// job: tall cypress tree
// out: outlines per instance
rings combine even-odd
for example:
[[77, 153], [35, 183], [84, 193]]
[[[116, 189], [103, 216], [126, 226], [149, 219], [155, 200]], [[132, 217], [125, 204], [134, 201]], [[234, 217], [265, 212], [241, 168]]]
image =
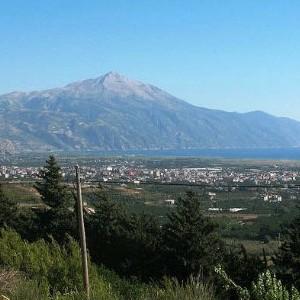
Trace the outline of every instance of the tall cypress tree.
[[216, 225], [202, 214], [200, 200], [193, 192], [187, 192], [186, 197], [177, 199], [176, 208], [168, 216], [168, 221], [163, 230], [163, 243], [165, 247], [165, 261], [167, 264], [167, 273], [180, 279], [184, 280], [192, 275], [196, 276], [200, 274], [209, 275], [216, 263], [220, 262], [220, 241], [216, 232]]
[[47, 205], [52, 208], [64, 207], [68, 205], [68, 200], [70, 199], [65, 186], [63, 183], [63, 179], [61, 173], [61, 169], [53, 155], [52, 154], [46, 162], [46, 164], [39, 174], [41, 181], [36, 183], [35, 187], [41, 196], [41, 200]]
[[41, 236], [44, 237], [50, 235], [55, 238], [59, 242], [64, 242], [66, 234], [76, 236], [76, 218], [75, 213], [70, 210], [71, 200], [71, 196], [63, 182], [63, 179], [61, 173], [61, 169], [54, 156], [50, 156], [46, 163], [46, 164], [39, 174], [41, 181], [37, 182], [35, 186], [41, 196], [41, 200], [49, 207], [44, 211], [39, 213]]

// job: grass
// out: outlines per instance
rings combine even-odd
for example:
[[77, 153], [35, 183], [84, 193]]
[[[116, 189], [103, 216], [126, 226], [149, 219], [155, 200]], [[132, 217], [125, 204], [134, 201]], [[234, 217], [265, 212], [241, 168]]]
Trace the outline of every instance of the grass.
[[[213, 300], [217, 299], [214, 292], [213, 288], [209, 285], [200, 282], [196, 279], [192, 279], [187, 284], [183, 285], [176, 280], [166, 279], [162, 287], [160, 287], [153, 285], [148, 285], [139, 290], [138, 294], [134, 294], [134, 285], [132, 288], [133, 295], [122, 294], [122, 291], [113, 289], [109, 283], [99, 282], [99, 285], [93, 287], [90, 294], [90, 300]], [[86, 300], [87, 298], [85, 293], [75, 291], [64, 294], [58, 294], [51, 296], [48, 294], [46, 289], [35, 281], [20, 280], [13, 290], [7, 291], [0, 290], [0, 296], [2, 292], [11, 300]]]
[[40, 198], [37, 192], [34, 188], [32, 184], [20, 183], [9, 183], [5, 184], [1, 184], [4, 192], [9, 198], [14, 200], [18, 202], [19, 203], [40, 203]]
[[264, 243], [260, 241], [254, 240], [243, 240], [225, 239], [226, 244], [229, 245], [238, 245], [243, 244], [245, 247], [248, 253], [251, 254], [262, 255], [264, 249], [267, 256], [272, 256], [277, 251], [279, 246], [279, 242], [274, 240], [272, 240], [268, 243]]
[[[11, 300], [84, 300], [85, 296], [82, 292], [83, 288], [81, 270], [81, 256], [79, 246], [75, 241], [71, 239], [63, 246], [58, 245], [55, 241], [48, 242], [41, 240], [30, 243], [24, 240], [14, 231], [1, 229], [0, 234], [0, 294], [7, 296]], [[89, 267], [91, 291], [91, 300], [154, 300], [173, 299], [188, 300], [192, 299], [207, 300], [215, 299], [213, 295], [213, 291], [210, 286], [196, 279], [192, 279], [186, 284], [181, 284], [177, 281], [170, 279], [166, 279], [161, 285], [153, 284], [145, 284], [140, 282], [124, 279], [102, 266], [95, 265], [89, 261]]]

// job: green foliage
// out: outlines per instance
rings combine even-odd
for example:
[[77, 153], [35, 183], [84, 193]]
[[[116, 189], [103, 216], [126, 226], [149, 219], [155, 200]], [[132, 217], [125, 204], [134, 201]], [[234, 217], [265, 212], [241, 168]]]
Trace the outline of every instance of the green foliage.
[[2, 187], [0, 184], [0, 227], [6, 226], [4, 225], [11, 226], [14, 222], [14, 220], [16, 216], [17, 206], [16, 202], [8, 198], [4, 193], [2, 189]]
[[14, 300], [49, 300], [50, 296], [48, 291], [48, 287], [46, 285], [42, 285], [36, 281], [32, 280], [24, 280], [20, 282], [19, 283], [14, 290], [9, 293], [4, 294], [10, 297], [9, 298], [9, 299]]
[[[222, 237], [228, 238], [232, 238], [242, 240], [242, 239], [251, 240], [258, 240], [266, 243], [273, 239], [277, 239], [278, 234], [281, 230], [281, 224], [285, 223], [286, 221], [284, 217], [280, 215], [273, 214], [269, 216], [258, 216], [256, 220], [250, 223], [241, 222], [240, 220], [235, 220], [229, 217], [225, 218], [221, 218], [218, 222], [220, 225], [221, 233]], [[290, 217], [290, 214], [287, 215]]]
[[[236, 295], [238, 300], [300, 300], [300, 293], [296, 288], [292, 287], [288, 289], [284, 286], [280, 280], [275, 277], [277, 276], [273, 274], [268, 270], [260, 274], [257, 280], [253, 282], [250, 288], [244, 288], [235, 283], [227, 274], [221, 266], [215, 267], [215, 271], [218, 275], [223, 285], [223, 288], [227, 291], [236, 292], [230, 294], [232, 295]], [[229, 299], [234, 299], [232, 296]]]
[[1, 270], [0, 268], [0, 295], [3, 294], [7, 294], [15, 290], [17, 286], [18, 286], [21, 279], [21, 275], [20, 272], [16, 271], [6, 270], [7, 269]]
[[61, 244], [67, 241], [67, 235], [71, 236], [75, 238], [78, 236], [76, 231], [77, 227], [77, 221], [76, 216], [74, 212], [67, 208], [58, 208], [53, 208], [48, 210], [42, 211], [37, 212], [38, 219], [37, 221], [40, 227], [39, 227], [37, 235], [41, 238], [45, 238], [52, 237]]
[[224, 254], [223, 263], [225, 269], [230, 278], [234, 281], [239, 285], [243, 287], [250, 287], [252, 282], [257, 279], [258, 275], [263, 272], [267, 268], [266, 263], [260, 256], [256, 255], [248, 255], [246, 248], [242, 245], [240, 245], [240, 249], [236, 250], [231, 248]]
[[[14, 290], [9, 293], [4, 293], [12, 300], [87, 300], [85, 293], [76, 291], [76, 290], [65, 293], [61, 293], [59, 292], [54, 295], [49, 295], [47, 288], [36, 281], [32, 280], [22, 280]], [[109, 285], [99, 280], [97, 285], [92, 287], [90, 300], [118, 300], [120, 299], [109, 286]]]
[[27, 204], [40, 203], [40, 198], [36, 192], [35, 189], [32, 189], [32, 184], [30, 183], [22, 183], [18, 182], [18, 183], [7, 182], [2, 184], [3, 191], [6, 196], [11, 200], [17, 201], [18, 203]]
[[274, 258], [275, 266], [280, 278], [286, 283], [290, 285], [295, 285], [300, 290], [300, 217], [298, 217], [286, 228], [285, 239], [279, 249], [279, 251]]
[[21, 235], [21, 237], [29, 241], [34, 241], [43, 236], [43, 229], [40, 220], [40, 214], [36, 211], [30, 208], [21, 208], [23, 209], [18, 209], [17, 215], [16, 215], [14, 223], [11, 227], [13, 229]]
[[87, 219], [87, 240], [92, 258], [98, 263], [102, 263], [118, 271], [121, 271], [121, 265], [124, 241], [126, 238], [126, 229], [130, 224], [124, 209], [119, 205], [106, 197], [103, 191], [99, 190], [95, 195], [96, 203], [95, 205], [96, 213]]
[[13, 200], [13, 197], [8, 197], [3, 191], [0, 184], [0, 227], [4, 227], [4, 226], [12, 228], [18, 232], [24, 238], [31, 240], [36, 240], [38, 236], [40, 236], [43, 231], [39, 217], [35, 211], [29, 208], [23, 207], [18, 206], [16, 201]]
[[207, 218], [202, 215], [200, 201], [198, 197], [193, 192], [188, 192], [185, 198], [179, 198], [177, 205], [174, 211], [168, 215], [168, 222], [163, 229], [163, 244], [165, 248], [165, 259], [167, 263], [167, 273], [180, 279], [187, 279], [192, 275], [196, 276], [200, 273], [207, 275], [212, 271], [215, 264], [220, 261], [221, 250], [220, 252], [221, 243], [216, 233], [216, 226]]
[[300, 300], [300, 295], [298, 291], [294, 288], [290, 291], [289, 291], [283, 286], [281, 281], [277, 279], [275, 275], [273, 275], [270, 271], [266, 271], [266, 272], [261, 274], [258, 279], [256, 283], [253, 283], [251, 294], [253, 300]]
[[[192, 278], [187, 284], [180, 284], [177, 280], [165, 279], [163, 283], [160, 287], [154, 285], [144, 286], [138, 289], [138, 293], [134, 292], [135, 286], [131, 284], [131, 292], [127, 292], [123, 293], [123, 289], [119, 291], [114, 288], [108, 290], [107, 286], [104, 288], [100, 285], [92, 287], [90, 300], [212, 300], [216, 299], [214, 292], [211, 286], [202, 283], [197, 280]], [[7, 294], [13, 300], [87, 300], [86, 295], [83, 293], [75, 291], [63, 294], [57, 293], [56, 295], [50, 296], [44, 288], [35, 281], [30, 280], [26, 280], [19, 283], [15, 290]]]
[[30, 243], [22, 239], [16, 232], [12, 231], [0, 230], [0, 266], [21, 271], [29, 278], [48, 285], [51, 291], [58, 291], [65, 292], [77, 288], [81, 289], [81, 279], [80, 272], [81, 268], [80, 259], [81, 258], [79, 249], [76, 243], [70, 239], [68, 244], [64, 247], [60, 247], [54, 240], [50, 243], [40, 240], [34, 243]]
[[76, 238], [76, 218], [75, 213], [70, 210], [71, 196], [63, 182], [60, 168], [54, 156], [50, 156], [46, 163], [45, 167], [40, 172], [41, 181], [36, 183], [35, 187], [40, 194], [42, 201], [50, 208], [43, 211], [39, 211], [38, 216], [38, 221], [40, 237], [44, 238], [51, 235], [56, 240], [59, 242], [65, 242], [66, 233]]
[[128, 253], [130, 253], [130, 267], [129, 272], [135, 275], [140, 279], [145, 280], [161, 278], [163, 269], [162, 267], [161, 246], [163, 242], [160, 228], [157, 219], [151, 216], [144, 214], [139, 215], [133, 215], [131, 218], [131, 232], [129, 233], [128, 246]]
[[[0, 266], [19, 271], [11, 273], [18, 275], [17, 279], [13, 281], [11, 276], [9, 277], [10, 282], [14, 281], [13, 289], [3, 289], [0, 283], [0, 292], [8, 296], [13, 300], [46, 300], [50, 299], [55, 300], [73, 300], [86, 299], [82, 289], [82, 283], [80, 258], [80, 254], [78, 246], [71, 238], [68, 245], [60, 246], [54, 240], [50, 243], [43, 240], [32, 243], [22, 240], [16, 232], [9, 230], [0, 230]], [[165, 280], [162, 286], [141, 284], [137, 282], [132, 282], [122, 279], [112, 272], [102, 267], [97, 268], [90, 263], [91, 300], [125, 300], [130, 299], [134, 300], [187, 299], [200, 299], [207, 300], [214, 299], [212, 289], [195, 279], [191, 279], [187, 284], [180, 284], [175, 280]]]
[[[257, 256], [249, 255], [244, 247], [237, 251], [224, 252], [224, 246], [217, 234], [216, 225], [202, 215], [202, 200], [192, 191], [177, 200], [176, 206], [172, 207], [166, 221], [159, 223], [157, 218], [143, 213], [134, 214], [107, 195], [107, 191], [100, 187], [93, 197], [96, 213], [85, 216], [86, 222], [88, 247], [91, 255], [90, 272], [92, 292], [92, 299], [139, 299], [143, 300], [182, 299], [214, 299], [214, 293], [209, 285], [195, 279], [199, 276], [207, 281], [215, 278], [214, 267], [220, 263], [224, 268], [216, 268], [219, 280], [213, 282], [218, 292], [218, 282], [228, 292], [220, 295], [225, 299], [225, 294], [229, 299], [298, 300], [300, 295], [293, 286], [300, 287], [300, 218], [295, 220], [288, 228], [286, 238], [274, 260], [276, 264], [279, 280], [269, 272], [265, 272], [267, 263]], [[71, 194], [63, 183], [59, 167], [54, 157], [50, 157], [41, 173], [41, 181], [35, 185], [48, 208], [39, 210], [21, 209], [0, 190], [0, 227], [10, 226], [18, 232], [1, 229], [0, 234], [0, 268], [17, 271], [21, 274], [21, 279], [13, 291], [7, 293], [14, 299], [55, 299], [59, 300], [76, 299], [85, 299], [82, 289], [81, 258], [78, 245], [70, 236], [75, 237], [76, 221], [75, 214], [69, 207]], [[266, 225], [255, 232], [263, 241], [275, 228], [269, 221], [261, 220], [260, 225]], [[104, 267], [109, 267], [130, 280], [123, 279]], [[176, 278], [160, 282], [164, 275]], [[156, 280], [154, 284], [149, 284], [152, 280]], [[287, 287], [282, 285], [288, 283]]]
[[160, 245], [160, 230], [159, 225], [155, 218], [145, 215], [131, 215], [119, 204], [115, 202], [108, 197], [103, 189], [99, 188], [94, 197], [96, 213], [88, 218], [87, 227], [87, 234], [88, 246], [93, 260], [99, 264], [103, 264], [111, 268], [124, 275], [134, 276], [144, 280], [159, 276], [161, 268], [158, 261], [158, 249]]
[[229, 293], [229, 298], [229, 299], [250, 300], [250, 294], [247, 288], [244, 288], [235, 283], [227, 274], [221, 265], [217, 265], [214, 270], [217, 275], [220, 282], [224, 290], [223, 295], [226, 291], [228, 293], [225, 298], [227, 298]]
[[70, 198], [66, 188], [63, 184], [63, 179], [61, 173], [61, 169], [56, 160], [54, 156], [50, 155], [43, 169], [41, 170], [39, 175], [41, 179], [41, 182], [37, 182], [35, 186], [37, 190], [41, 196], [42, 201], [47, 205], [52, 208], [65, 207], [69, 204], [68, 201]]
[[150, 290], [144, 300], [212, 300], [216, 299], [216, 297], [213, 289], [211, 286], [200, 281], [196, 278], [192, 277], [184, 284], [179, 283], [177, 279], [166, 279], [164, 280], [162, 288], [157, 288]]

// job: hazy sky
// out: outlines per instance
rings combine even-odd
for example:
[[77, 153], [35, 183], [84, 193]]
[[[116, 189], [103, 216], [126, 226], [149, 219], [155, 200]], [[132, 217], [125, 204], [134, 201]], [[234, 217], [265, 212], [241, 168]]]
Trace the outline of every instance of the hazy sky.
[[233, 111], [263, 110], [278, 115], [289, 116], [300, 120], [300, 0], [276, 0], [167, 0], [50, 0], [46, 1], [34, 0], [5, 0], [0, 2], [0, 94], [16, 90], [26, 90], [47, 88], [60, 86], [75, 80], [96, 77], [111, 70], [116, 71], [135, 79], [154, 84], [178, 97], [197, 105]]

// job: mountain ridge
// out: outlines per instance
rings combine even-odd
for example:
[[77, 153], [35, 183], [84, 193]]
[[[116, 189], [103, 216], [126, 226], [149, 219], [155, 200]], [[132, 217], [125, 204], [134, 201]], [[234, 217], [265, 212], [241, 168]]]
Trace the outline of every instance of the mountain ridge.
[[289, 118], [275, 117], [262, 111], [255, 111], [246, 113], [228, 112], [196, 106], [177, 98], [157, 87], [138, 81], [130, 79], [115, 72], [110, 72], [96, 78], [78, 81], [68, 84], [63, 87], [31, 92], [16, 92], [0, 95], [0, 140], [13, 143], [18, 151], [81, 150], [155, 150], [159, 149], [252, 148], [300, 147], [300, 122]]

